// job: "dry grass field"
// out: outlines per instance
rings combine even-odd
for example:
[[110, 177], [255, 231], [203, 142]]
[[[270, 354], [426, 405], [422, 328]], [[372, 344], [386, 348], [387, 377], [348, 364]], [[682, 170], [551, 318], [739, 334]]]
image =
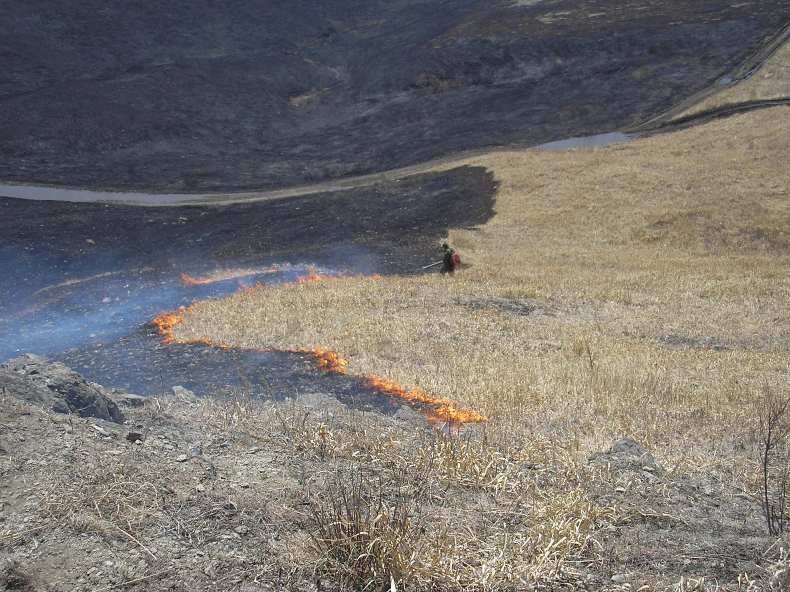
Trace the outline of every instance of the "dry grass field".
[[[431, 275], [333, 278], [249, 289], [156, 319], [166, 338], [224, 346], [316, 352], [321, 367], [390, 384], [381, 398], [403, 392], [445, 407], [407, 401], [393, 416], [347, 407], [325, 393], [303, 393], [287, 401], [256, 401], [245, 391], [224, 399], [199, 399], [177, 392], [126, 410], [127, 425], [60, 415], [0, 392], [0, 590], [32, 590], [443, 591], [600, 590], [608, 592], [777, 591], [790, 589], [790, 536], [768, 534], [761, 504], [760, 422], [766, 399], [790, 395], [790, 107], [776, 107], [677, 132], [599, 149], [564, 152], [512, 151], [448, 162], [441, 167], [484, 166], [497, 177], [496, 215], [482, 227], [451, 230], [449, 237], [466, 264], [454, 277]], [[447, 424], [449, 411], [485, 421]]]
[[[767, 538], [759, 504], [759, 470], [755, 437], [757, 401], [766, 393], [787, 393], [790, 373], [790, 108], [778, 107], [675, 133], [594, 150], [500, 153], [467, 161], [493, 170], [499, 184], [495, 218], [480, 228], [451, 231], [450, 238], [468, 265], [454, 276], [344, 278], [244, 291], [226, 299], [201, 302], [190, 307], [173, 330], [178, 340], [205, 340], [233, 346], [295, 350], [327, 348], [347, 358], [349, 374], [379, 376], [450, 400], [488, 416], [486, 424], [462, 427], [454, 437], [416, 433], [390, 440], [384, 448], [373, 429], [370, 442], [381, 454], [355, 453], [342, 429], [332, 433], [333, 442], [345, 450], [346, 461], [371, 478], [366, 487], [383, 477], [385, 496], [407, 505], [420, 501], [413, 489], [405, 501], [389, 488], [394, 474], [423, 474], [444, 492], [427, 518], [402, 518], [398, 504], [377, 508], [383, 539], [397, 531], [415, 553], [406, 559], [391, 550], [372, 553], [384, 563], [364, 573], [380, 587], [392, 580], [405, 589], [499, 589], [535, 586], [602, 589], [770, 589], [770, 565], [780, 565], [788, 543]], [[660, 467], [634, 470], [588, 460], [623, 436], [633, 438], [652, 452]], [[323, 570], [351, 583], [351, 536], [333, 531], [327, 518]], [[326, 486], [341, 515], [352, 489]]]

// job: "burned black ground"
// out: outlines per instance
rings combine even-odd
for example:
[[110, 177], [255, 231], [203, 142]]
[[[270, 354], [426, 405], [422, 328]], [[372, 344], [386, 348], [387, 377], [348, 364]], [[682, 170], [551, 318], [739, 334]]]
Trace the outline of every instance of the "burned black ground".
[[[430, 174], [356, 190], [280, 200], [212, 207], [149, 208], [128, 206], [0, 199], [0, 273], [14, 280], [0, 285], [0, 359], [30, 352], [60, 359], [93, 381], [144, 394], [153, 394], [179, 383], [201, 394], [235, 394], [241, 390], [272, 399], [313, 391], [319, 386], [346, 402], [361, 408], [376, 403], [386, 411], [390, 408], [355, 379], [320, 374], [308, 357], [291, 354], [231, 351], [202, 346], [164, 345], [150, 322], [155, 315], [199, 299], [223, 295], [239, 289], [241, 282], [291, 281], [311, 268], [337, 274], [413, 274], [439, 256], [439, 242], [450, 228], [478, 226], [491, 218], [496, 185], [490, 172], [478, 167], [463, 167], [443, 173]], [[283, 265], [282, 273], [239, 278], [206, 286], [186, 286], [180, 280], [181, 272], [198, 276], [225, 269], [265, 267]]]
[[499, 0], [323, 2], [177, 1], [136, 4], [102, 0], [68, 3], [11, 0], [0, 5], [0, 110], [0, 179], [91, 187], [192, 191], [266, 188], [389, 169], [464, 150], [500, 145], [530, 144], [624, 128], [651, 117], [722, 78], [790, 19], [790, 4], [780, 0], [759, 3], [621, 0], [550, 0], [522, 2]]

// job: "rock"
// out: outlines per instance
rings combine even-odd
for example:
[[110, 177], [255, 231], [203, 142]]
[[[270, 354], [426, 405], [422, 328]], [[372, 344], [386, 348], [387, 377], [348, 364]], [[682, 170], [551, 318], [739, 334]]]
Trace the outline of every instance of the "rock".
[[177, 456], [175, 460], [178, 462], [184, 462], [188, 461], [190, 457], [185, 454], [184, 454]]
[[193, 392], [180, 385], [172, 386], [173, 395], [177, 398], [181, 400], [192, 400], [196, 397]]
[[141, 442], [142, 442], [144, 438], [143, 433], [130, 431], [126, 436], [126, 440], [132, 443]]
[[100, 426], [99, 426], [95, 424], [91, 424], [91, 427], [97, 432], [101, 435], [105, 437], [111, 437], [112, 434]]
[[112, 397], [119, 405], [129, 407], [134, 407], [138, 408], [144, 406], [149, 399], [139, 395], [128, 393], [113, 391]]
[[625, 583], [627, 580], [627, 576], [624, 574], [616, 574], [611, 577], [612, 582], [620, 584]]
[[73, 413], [85, 417], [93, 417], [122, 424], [125, 418], [115, 402], [110, 397], [103, 387], [88, 382], [84, 377], [63, 365], [38, 356], [27, 354], [0, 365], [0, 388], [23, 400], [50, 407], [54, 411], [60, 413]]
[[642, 472], [647, 471], [650, 473], [651, 477], [660, 472], [660, 468], [651, 453], [644, 448], [634, 440], [629, 438], [625, 438], [620, 440], [615, 441], [607, 451], [594, 454], [590, 457], [590, 461], [611, 466], [620, 470], [630, 470]]

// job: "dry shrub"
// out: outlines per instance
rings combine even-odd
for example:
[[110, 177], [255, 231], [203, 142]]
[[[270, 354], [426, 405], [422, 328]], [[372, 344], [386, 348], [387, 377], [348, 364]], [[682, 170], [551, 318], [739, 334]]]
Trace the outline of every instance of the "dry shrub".
[[398, 484], [364, 477], [361, 473], [347, 477], [342, 475], [326, 489], [322, 500], [313, 504], [311, 513], [313, 528], [311, 535], [313, 545], [320, 558], [316, 568], [317, 574], [330, 578], [354, 589], [379, 589], [394, 582], [398, 588], [405, 583], [414, 581], [422, 569], [421, 534], [418, 526], [420, 509], [414, 500], [400, 495], [402, 483]]
[[788, 488], [790, 484], [790, 395], [776, 393], [766, 386], [758, 403], [758, 440], [760, 444], [760, 462], [762, 473], [762, 504], [769, 534], [777, 536], [783, 533], [788, 519]]
[[596, 506], [579, 487], [566, 492], [555, 491], [510, 507], [488, 510], [484, 518], [487, 523], [476, 528], [458, 528], [435, 537], [433, 548], [441, 548], [443, 552], [434, 555], [431, 566], [434, 583], [440, 584], [440, 589], [493, 591], [498, 590], [520, 590], [544, 587], [551, 589], [575, 582], [578, 575], [571, 566], [592, 563], [591, 546], [592, 534], [598, 523], [611, 515], [611, 509]]
[[335, 444], [331, 427], [312, 414], [310, 410], [298, 408], [293, 408], [285, 411], [275, 411], [274, 416], [276, 420], [280, 435], [284, 437], [288, 443], [295, 451], [315, 453], [322, 461], [335, 454]]
[[437, 432], [417, 449], [417, 462], [434, 469], [436, 476], [457, 486], [468, 488], [477, 488], [499, 492], [507, 489], [511, 483], [519, 477], [519, 472], [525, 466], [518, 462], [511, 454], [487, 443], [484, 439], [474, 439], [470, 437], [458, 438], [451, 433]]
[[515, 439], [503, 433], [448, 434], [439, 430], [432, 430], [387, 449], [370, 464], [365, 458], [365, 471], [377, 467], [375, 477], [365, 477], [360, 468], [351, 476], [341, 474], [323, 493], [322, 501], [312, 504], [313, 549], [318, 555], [317, 573], [350, 589], [380, 589], [394, 582], [398, 589], [429, 590], [506, 590], [576, 581], [572, 566], [594, 562], [593, 531], [614, 518], [614, 509], [594, 503], [582, 484], [594, 471], [579, 463], [576, 456], [546, 438]]

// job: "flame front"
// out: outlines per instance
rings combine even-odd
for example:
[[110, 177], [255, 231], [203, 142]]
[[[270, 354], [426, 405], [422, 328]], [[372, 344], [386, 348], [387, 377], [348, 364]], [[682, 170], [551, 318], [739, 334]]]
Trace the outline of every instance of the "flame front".
[[183, 308], [177, 312], [170, 312], [161, 314], [153, 319], [152, 324], [155, 326], [162, 337], [164, 343], [169, 344], [176, 343], [177, 340], [174, 334], [174, 330], [175, 326], [183, 322]]
[[343, 375], [347, 374], [349, 362], [336, 351], [321, 348], [317, 348], [307, 352], [314, 356], [319, 368], [326, 371]]
[[337, 276], [319, 274], [315, 267], [310, 267], [307, 274], [298, 278], [296, 281], [299, 284], [303, 284], [326, 280]]
[[248, 268], [221, 270], [217, 271], [205, 276], [197, 277], [183, 272], [180, 277], [182, 284], [188, 286], [209, 285], [215, 283], [236, 279], [259, 275], [279, 273], [284, 269], [280, 266], [276, 265], [263, 268]]
[[[429, 394], [420, 389], [407, 389], [395, 382], [376, 375], [370, 375], [363, 378], [367, 386], [381, 393], [398, 398], [404, 401], [421, 405], [430, 423], [442, 423], [447, 422], [455, 424], [482, 423], [487, 421], [487, 417], [473, 410], [457, 407], [450, 399]], [[175, 336], [175, 327], [183, 322], [186, 309], [182, 307], [175, 311], [161, 314], [154, 318], [152, 322], [166, 344], [199, 344], [228, 349], [232, 346], [203, 338], [193, 339], [182, 339]], [[349, 361], [336, 351], [324, 348], [289, 350], [293, 353], [306, 354], [313, 356], [319, 369], [332, 373], [344, 375], [348, 374]], [[219, 272], [203, 278], [195, 278], [186, 274], [181, 275], [182, 282], [189, 285], [200, 285], [265, 272], [257, 269], [254, 273], [240, 273], [243, 269], [227, 272]], [[299, 278], [296, 283], [302, 284], [336, 278], [336, 276], [318, 274], [315, 268], [310, 268], [308, 274]], [[378, 280], [381, 276], [370, 276]]]
[[467, 423], [483, 423], [487, 421], [487, 417], [473, 410], [460, 408], [447, 398], [432, 395], [420, 389], [407, 390], [396, 382], [374, 375], [366, 377], [366, 384], [380, 392], [411, 402], [419, 403], [431, 407], [427, 414], [429, 420], [435, 423], [440, 422], [447, 422], [460, 424]]

